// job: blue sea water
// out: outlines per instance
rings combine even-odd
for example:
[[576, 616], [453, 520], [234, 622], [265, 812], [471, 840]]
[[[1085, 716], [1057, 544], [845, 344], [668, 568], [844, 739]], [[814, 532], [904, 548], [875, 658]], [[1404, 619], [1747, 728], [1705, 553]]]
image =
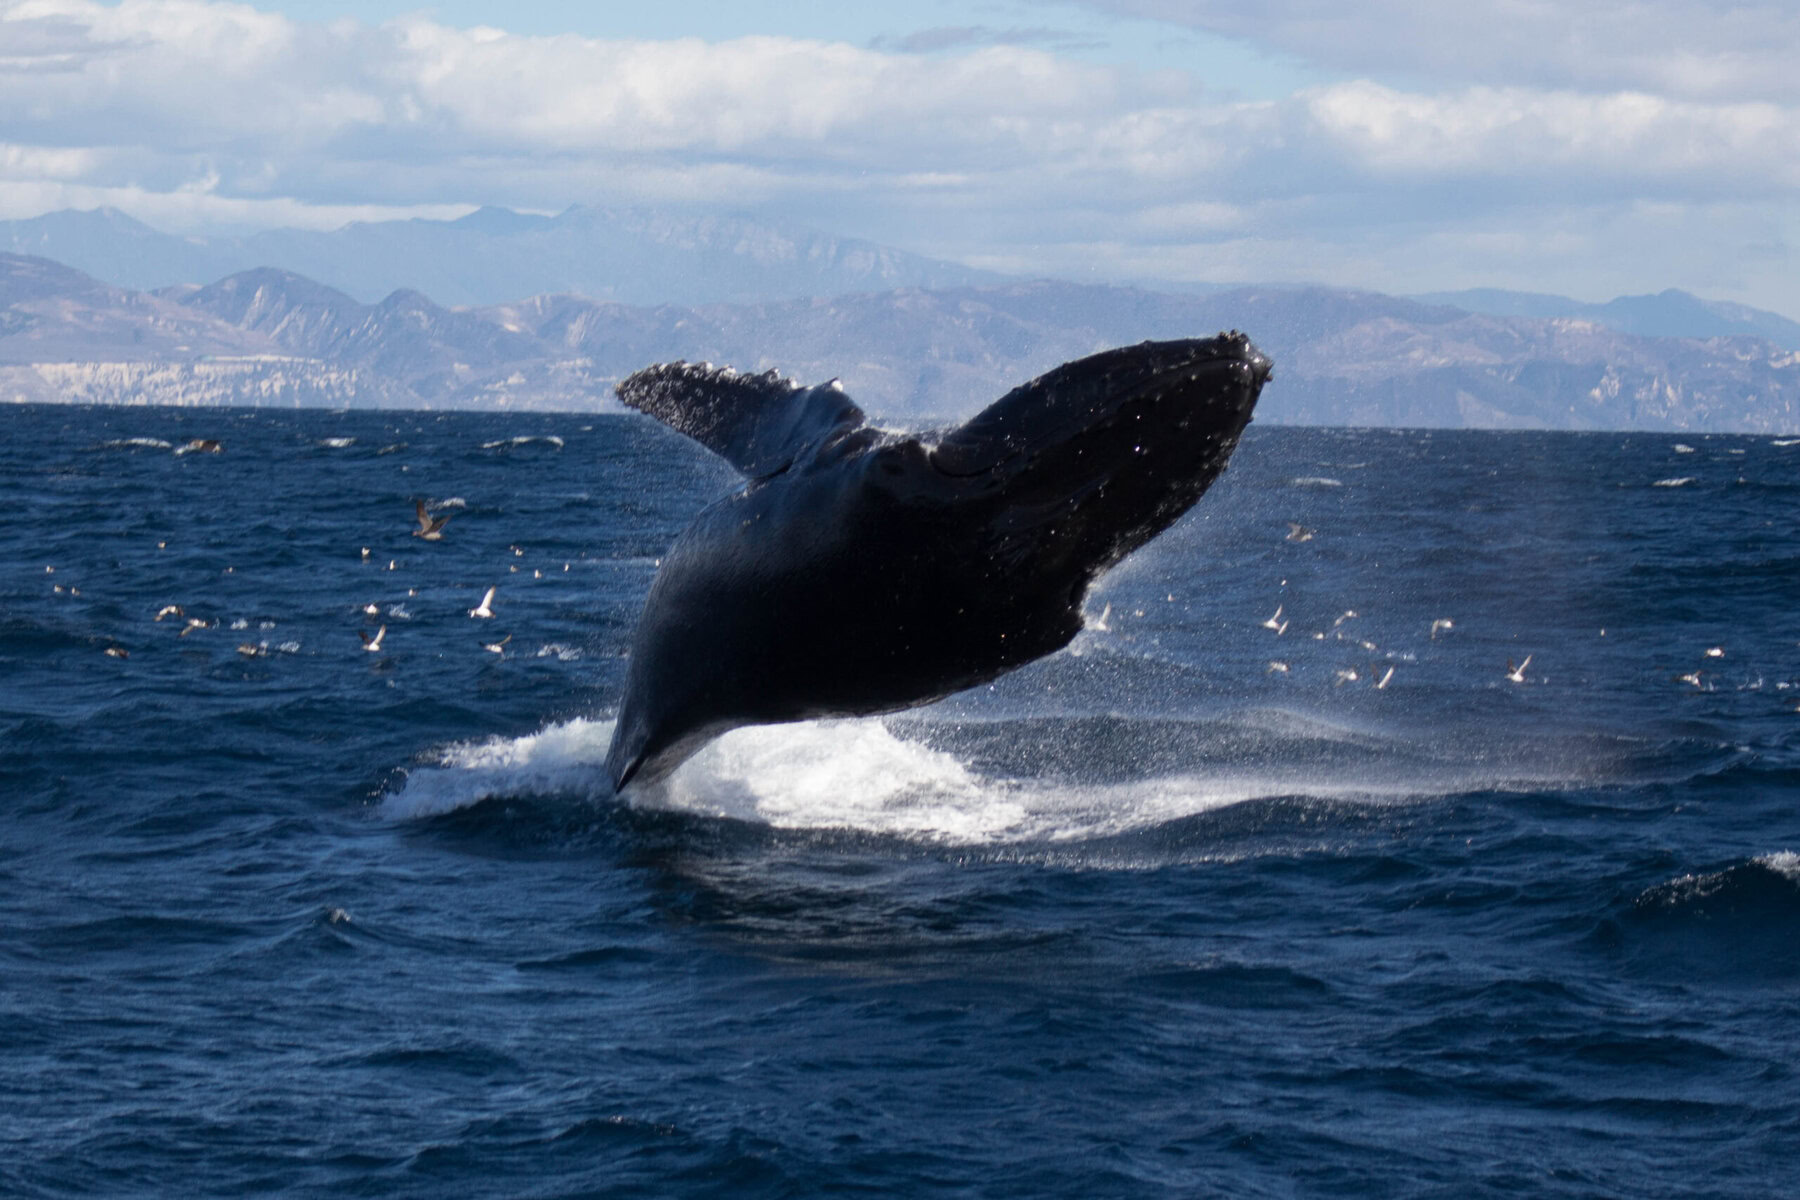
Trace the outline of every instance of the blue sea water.
[[[640, 417], [8, 407], [0, 416], [0, 1192], [11, 1195], [580, 1196], [1760, 1196], [1800, 1192], [1800, 444], [1756, 437], [1251, 429], [1232, 469], [1189, 517], [1101, 582], [1073, 647], [978, 691], [900, 717], [747, 730], [726, 737], [652, 793], [613, 798], [599, 776], [630, 632], [659, 556], [689, 515], [734, 483], [724, 464]], [[440, 543], [410, 537], [416, 498], [452, 514]], [[494, 585], [493, 619], [468, 615]]]

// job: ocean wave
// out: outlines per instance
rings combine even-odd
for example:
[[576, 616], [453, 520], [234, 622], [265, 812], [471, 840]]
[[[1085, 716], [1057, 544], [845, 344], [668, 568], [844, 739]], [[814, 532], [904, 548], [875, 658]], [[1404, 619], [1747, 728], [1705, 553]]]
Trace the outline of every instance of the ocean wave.
[[522, 435], [488, 442], [482, 444], [482, 449], [487, 450], [520, 448], [535, 444], [542, 444], [558, 450], [564, 447], [564, 439], [555, 435]]
[[1681, 487], [1696, 482], [1696, 477], [1672, 477], [1655, 481], [1651, 486], [1668, 488]]
[[108, 449], [172, 449], [172, 443], [163, 439], [147, 437], [132, 437], [109, 440], [101, 444], [101, 448]]
[[1800, 853], [1780, 851], [1731, 865], [1716, 871], [1687, 874], [1646, 889], [1633, 901], [1634, 912], [1642, 918], [1700, 920], [1710, 925], [1722, 921], [1726, 926], [1746, 920], [1755, 923], [1777, 915], [1789, 923], [1800, 920]]
[[1300, 487], [1321, 487], [1334, 488], [1344, 486], [1341, 480], [1328, 477], [1308, 476], [1295, 478], [1290, 481], [1291, 486]]

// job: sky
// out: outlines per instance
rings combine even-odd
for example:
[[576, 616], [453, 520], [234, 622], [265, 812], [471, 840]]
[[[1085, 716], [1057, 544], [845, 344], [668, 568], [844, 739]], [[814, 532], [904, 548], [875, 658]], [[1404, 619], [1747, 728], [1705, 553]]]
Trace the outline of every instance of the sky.
[[1315, 282], [1398, 293], [1495, 287], [1596, 299], [1673, 287], [1800, 316], [1800, 3], [1694, 0], [1372, 0], [1340, 5], [1314, 0], [910, 0], [849, 5], [808, 0], [660, 0], [653, 4], [350, 0], [0, 0], [0, 219], [109, 205], [166, 231], [198, 233], [408, 217], [454, 217], [482, 204], [553, 213], [575, 203], [725, 212], [844, 234], [1013, 274], [1134, 283]]

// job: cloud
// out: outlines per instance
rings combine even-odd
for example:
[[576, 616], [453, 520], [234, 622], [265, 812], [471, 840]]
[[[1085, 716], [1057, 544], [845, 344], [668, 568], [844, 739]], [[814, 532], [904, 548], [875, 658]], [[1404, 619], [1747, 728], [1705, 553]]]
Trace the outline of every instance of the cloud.
[[1230, 0], [1078, 0], [1095, 10], [1168, 22], [1293, 55], [1320, 66], [1376, 77], [1395, 74], [1459, 86], [1477, 83], [1593, 92], [1638, 91], [1697, 100], [1800, 101], [1800, 77], [1792, 68], [1800, 49], [1800, 10], [1788, 0], [1588, 0], [1468, 0], [1450, 5], [1433, 0], [1369, 0], [1353, 5], [1321, 5], [1315, 0], [1272, 0], [1252, 7]]
[[997, 29], [987, 26], [941, 26], [900, 34], [880, 35], [870, 41], [870, 50], [925, 54], [985, 45], [1037, 45], [1063, 51], [1094, 48], [1098, 43], [1092, 39], [1070, 31], [1041, 27]]
[[[1538, 269], [1626, 290], [1674, 285], [1800, 311], [1797, 287], [1755, 264], [1778, 261], [1800, 237], [1789, 199], [1800, 182], [1800, 107], [1785, 82], [1757, 81], [1769, 55], [1745, 30], [1780, 35], [1785, 18], [1753, 5], [1682, 42], [1697, 64], [1750, 54], [1748, 82], [1734, 91], [1685, 67], [1682, 87], [1627, 86], [1645, 37], [1597, 50], [1591, 80], [1557, 83], [1564, 50], [1539, 48], [1514, 78], [1500, 68], [1505, 46], [1546, 36], [1549, 9], [1529, 0], [1469, 9], [1475, 33], [1513, 21], [1492, 47], [1458, 43], [1440, 17], [1375, 0], [1381, 19], [1417, 34], [1410, 40], [1280, 0], [1254, 28], [1260, 44], [1337, 61], [1425, 64], [1456, 83], [1354, 77], [1255, 102], [1220, 98], [1193, 76], [1147, 73], [1066, 58], [1047, 41], [979, 28], [943, 32], [936, 53], [779, 37], [659, 41], [516, 35], [411, 17], [375, 26], [349, 19], [322, 24], [207, 0], [0, 0], [0, 216], [28, 216], [52, 207], [108, 202], [165, 227], [192, 228], [212, 222], [326, 224], [342, 219], [455, 213], [484, 202], [548, 211], [576, 201], [743, 209], [1031, 274], [1069, 270], [1102, 278], [1326, 279], [1377, 286], [1462, 287]], [[1179, 9], [1189, 23], [1248, 38], [1252, 23], [1203, 0]], [[1613, 28], [1625, 6], [1613, 2], [1571, 20], [1580, 40]], [[1116, 10], [1160, 11], [1154, 0], [1106, 0]], [[1643, 0], [1642, 12], [1673, 17], [1675, 0]]]

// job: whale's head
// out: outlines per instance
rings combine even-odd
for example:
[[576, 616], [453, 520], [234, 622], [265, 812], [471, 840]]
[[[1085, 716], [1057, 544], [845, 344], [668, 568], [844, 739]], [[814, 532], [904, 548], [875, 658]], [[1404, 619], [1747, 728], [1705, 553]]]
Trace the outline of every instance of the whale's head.
[[940, 440], [929, 454], [934, 471], [961, 483], [984, 506], [997, 560], [1004, 568], [1016, 563], [1085, 588], [1085, 583], [1169, 526], [1194, 504], [1224, 468], [1272, 371], [1272, 363], [1243, 335], [1233, 331], [1210, 338], [1145, 343], [1104, 352], [1062, 366], [1016, 389]]

